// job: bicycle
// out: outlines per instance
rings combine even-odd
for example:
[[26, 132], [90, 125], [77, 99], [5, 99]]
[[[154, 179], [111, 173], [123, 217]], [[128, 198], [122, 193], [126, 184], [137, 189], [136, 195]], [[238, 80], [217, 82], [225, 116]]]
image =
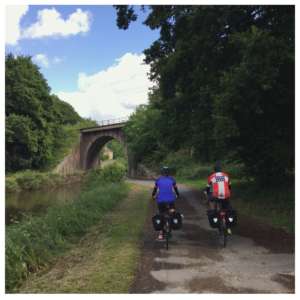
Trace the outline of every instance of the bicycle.
[[165, 239], [166, 244], [166, 248], [168, 251], [169, 247], [169, 240], [171, 236], [172, 229], [171, 222], [170, 210], [169, 208], [166, 210], [168, 211], [163, 214], [163, 235]]
[[[234, 212], [230, 206], [225, 208], [223, 207], [226, 202], [225, 203], [223, 199], [215, 199], [217, 215], [218, 222], [218, 226], [220, 241], [224, 248], [225, 248], [227, 244], [228, 234], [229, 236], [228, 230], [232, 230], [229, 228], [236, 223], [236, 212], [233, 217], [233, 215], [230, 215]], [[228, 213], [231, 212], [231, 214]]]
[[226, 216], [227, 212], [223, 209], [220, 209], [218, 212], [218, 221], [219, 219], [218, 225], [220, 241], [224, 248], [226, 247], [227, 243], [228, 229], [226, 220]]

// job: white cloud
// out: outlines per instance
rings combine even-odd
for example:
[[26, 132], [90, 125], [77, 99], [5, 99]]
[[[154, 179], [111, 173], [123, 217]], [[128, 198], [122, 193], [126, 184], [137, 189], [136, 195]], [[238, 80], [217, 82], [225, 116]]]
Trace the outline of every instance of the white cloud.
[[64, 36], [75, 35], [79, 33], [83, 33], [88, 32], [90, 28], [91, 16], [89, 12], [78, 9], [68, 17], [68, 19], [64, 20], [59, 12], [54, 8], [49, 9], [43, 9], [38, 12], [38, 18], [37, 22], [33, 24], [29, 27], [24, 29], [22, 36], [24, 38], [39, 38], [53, 36]]
[[16, 45], [21, 36], [20, 23], [22, 17], [27, 13], [28, 9], [28, 5], [9, 5], [7, 6], [6, 7], [6, 43], [12, 45]]
[[52, 58], [50, 58], [45, 54], [39, 53], [41, 54], [36, 54], [36, 55], [32, 57], [33, 62], [34, 62], [40, 66], [43, 67], [48, 68], [52, 66], [50, 65], [55, 65], [59, 64], [63, 62], [63, 59], [59, 57], [56, 56]]
[[58, 57], [54, 57], [53, 59], [53, 63], [55, 64], [59, 64], [64, 61], [63, 60], [63, 59]]
[[149, 66], [143, 63], [144, 55], [127, 53], [117, 60], [115, 64], [104, 70], [89, 76], [84, 73], [78, 74], [78, 90], [74, 92], [58, 92], [57, 96], [72, 105], [81, 116], [93, 118], [99, 120], [110, 118], [115, 118], [127, 116], [131, 113], [137, 105], [147, 103], [148, 99], [148, 89], [153, 86], [152, 82], [148, 79], [147, 74], [149, 71]]
[[37, 64], [43, 67], [44, 67], [48, 68], [49, 66], [49, 61], [48, 57], [44, 54], [38, 54], [34, 56], [33, 56], [32, 60]]

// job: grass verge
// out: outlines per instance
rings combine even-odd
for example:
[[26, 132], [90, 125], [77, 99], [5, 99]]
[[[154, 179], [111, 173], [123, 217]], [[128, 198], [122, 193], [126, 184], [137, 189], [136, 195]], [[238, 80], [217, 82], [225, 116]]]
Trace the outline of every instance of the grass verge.
[[295, 192], [293, 186], [286, 187], [276, 187], [260, 189], [253, 183], [237, 182], [235, 187], [233, 187], [232, 203], [237, 210], [241, 213], [258, 219], [261, 221], [265, 221], [274, 227], [283, 229], [290, 233], [294, 233], [295, 227], [295, 206], [294, 208]]
[[19, 292], [26, 293], [128, 293], [131, 285], [133, 281], [141, 253], [140, 242], [142, 235], [149, 202], [148, 191], [143, 187], [130, 184], [130, 192], [128, 197], [123, 201], [112, 211], [106, 214], [104, 218], [97, 225], [93, 226], [77, 245], [74, 245], [71, 250], [58, 260], [53, 268], [44, 274], [29, 278], [19, 290]]
[[31, 273], [35, 272], [44, 267], [52, 261], [55, 256], [59, 255], [70, 246], [70, 244], [86, 233], [90, 227], [99, 222], [120, 200], [125, 198], [128, 192], [128, 188], [123, 181], [115, 182], [107, 182], [101, 181], [101, 173], [93, 172], [88, 176], [82, 192], [74, 202], [57, 207], [51, 207], [44, 216], [36, 217], [31, 217], [18, 224], [13, 224], [6, 227], [6, 292], [13, 292], [18, 285]]

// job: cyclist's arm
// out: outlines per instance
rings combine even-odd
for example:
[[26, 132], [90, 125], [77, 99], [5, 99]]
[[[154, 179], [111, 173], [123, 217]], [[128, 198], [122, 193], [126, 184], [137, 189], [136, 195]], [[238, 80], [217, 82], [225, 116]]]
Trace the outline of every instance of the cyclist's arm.
[[177, 184], [175, 178], [171, 178], [173, 179], [173, 188], [176, 194], [177, 198], [179, 198], [179, 192], [177, 186]]
[[179, 196], [179, 193], [176, 183], [174, 183], [173, 186], [174, 190], [178, 199]]
[[230, 191], [232, 187], [231, 186], [231, 180], [229, 178], [228, 176], [228, 186]]
[[155, 185], [152, 192], [152, 198], [154, 199], [156, 195], [157, 192], [157, 188], [158, 190], [156, 183]]
[[212, 178], [214, 174], [214, 173], [210, 175], [207, 180], [206, 193], [209, 194], [207, 195], [212, 194]]
[[205, 189], [207, 194], [210, 194], [212, 189], [212, 183], [210, 182], [209, 181], [206, 187], [206, 189]]

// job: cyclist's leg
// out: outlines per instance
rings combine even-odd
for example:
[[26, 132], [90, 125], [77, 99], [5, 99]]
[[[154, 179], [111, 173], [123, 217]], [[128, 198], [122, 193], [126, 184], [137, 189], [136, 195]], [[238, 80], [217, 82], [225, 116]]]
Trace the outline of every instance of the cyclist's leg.
[[[159, 215], [163, 217], [164, 217], [164, 215], [167, 209], [167, 207], [166, 203], [157, 203], [158, 205]], [[159, 234], [157, 239], [159, 240], [163, 240], [164, 236], [163, 238], [163, 230], [161, 230], [160, 229]]]
[[[221, 203], [222, 209], [226, 210], [227, 211], [231, 210], [232, 209], [230, 204], [229, 199], [222, 199]], [[230, 228], [228, 226], [227, 231], [227, 233], [230, 234], [232, 234], [232, 232]]]
[[[169, 216], [171, 216], [171, 218], [175, 216], [176, 210], [175, 206], [175, 202], [170, 202], [168, 205], [169, 212]], [[172, 236], [171, 232], [171, 228], [170, 227], [169, 236], [170, 237]]]
[[221, 203], [222, 209], [227, 210], [232, 210], [232, 207], [230, 203], [229, 198], [225, 199], [222, 199]]
[[214, 198], [215, 209], [216, 211], [220, 211], [222, 207], [222, 204], [221, 199], [217, 198]]
[[208, 196], [208, 205], [210, 210], [215, 210], [216, 208], [216, 206], [215, 199], [211, 193], [210, 193], [206, 196]]
[[174, 214], [176, 210], [175, 207], [175, 202], [171, 202], [168, 204], [169, 212], [170, 214]]

